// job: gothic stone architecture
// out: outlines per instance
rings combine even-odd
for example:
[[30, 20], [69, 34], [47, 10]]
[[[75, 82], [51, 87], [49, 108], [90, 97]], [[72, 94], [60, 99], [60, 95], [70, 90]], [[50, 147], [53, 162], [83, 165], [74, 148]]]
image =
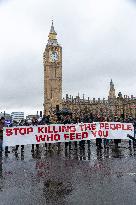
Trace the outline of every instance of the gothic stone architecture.
[[58, 44], [56, 36], [57, 36], [57, 34], [54, 29], [53, 22], [52, 23], [49, 35], [48, 42], [45, 49], [43, 56], [44, 70], [44, 113], [45, 115], [49, 115], [56, 107], [57, 105], [60, 109], [62, 106], [62, 47]]
[[66, 94], [66, 98], [62, 98], [62, 47], [58, 44], [56, 36], [57, 36], [57, 33], [55, 32], [53, 22], [52, 23], [47, 44], [43, 55], [44, 71], [44, 114], [46, 115], [50, 115], [56, 108], [56, 107], [60, 109], [62, 108], [66, 108], [72, 111], [74, 115], [78, 116], [82, 116], [80, 115], [86, 113], [91, 113], [95, 115], [100, 115], [112, 117], [115, 116], [126, 118], [129, 117], [136, 117], [136, 97], [133, 96], [129, 97], [126, 95], [122, 96], [121, 92], [119, 92], [117, 97], [116, 98], [114, 85], [111, 79], [110, 88], [108, 98], [107, 100], [103, 98], [102, 101], [100, 98], [96, 99], [94, 97], [91, 101], [91, 99], [85, 99], [83, 94], [83, 98], [80, 98], [79, 94], [74, 98], [73, 96]]

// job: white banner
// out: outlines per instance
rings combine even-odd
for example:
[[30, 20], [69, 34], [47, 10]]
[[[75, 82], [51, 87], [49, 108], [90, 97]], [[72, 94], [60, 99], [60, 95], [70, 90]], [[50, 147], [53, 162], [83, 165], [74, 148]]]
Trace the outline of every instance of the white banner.
[[128, 139], [127, 134], [134, 136], [134, 129], [132, 123], [109, 122], [93, 122], [95, 123], [90, 123], [70, 124], [66, 125], [60, 124], [42, 125], [36, 126], [32, 126], [10, 127], [5, 127], [3, 131], [3, 146], [11, 146], [20, 145], [35, 144], [48, 143], [65, 142], [74, 141], [89, 140], [98, 138], [109, 139]]

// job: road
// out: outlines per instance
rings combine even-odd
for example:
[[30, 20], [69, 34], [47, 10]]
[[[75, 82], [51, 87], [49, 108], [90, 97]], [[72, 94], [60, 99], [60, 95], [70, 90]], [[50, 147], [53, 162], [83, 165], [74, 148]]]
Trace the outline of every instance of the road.
[[50, 151], [45, 149], [44, 145], [40, 146], [39, 150], [35, 150], [32, 154], [31, 150], [31, 146], [25, 146], [24, 152], [21, 153], [20, 148], [16, 154], [11, 148], [11, 152], [6, 157], [4, 152], [0, 154], [0, 205], [54, 205], [117, 205], [129, 205], [127, 204], [136, 205], [136, 162], [135, 164], [136, 156], [136, 149], [129, 147], [128, 142], [122, 142], [120, 148], [115, 148], [113, 144], [109, 149], [97, 149], [94, 143], [91, 143], [89, 149], [87, 143], [84, 150], [79, 148], [75, 149], [73, 146], [71, 150], [64, 148], [64, 144], [61, 144], [61, 148], [59, 151], [56, 146], [53, 146]]

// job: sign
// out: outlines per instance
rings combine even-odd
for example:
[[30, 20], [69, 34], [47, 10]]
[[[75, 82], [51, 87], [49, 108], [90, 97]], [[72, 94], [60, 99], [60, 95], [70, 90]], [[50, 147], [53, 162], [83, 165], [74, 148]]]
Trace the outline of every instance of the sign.
[[5, 120], [5, 124], [8, 125], [12, 124], [11, 123], [11, 120]]
[[95, 122], [93, 123], [68, 124], [67, 125], [59, 124], [43, 125], [35, 126], [24, 126], [4, 128], [3, 133], [3, 145], [6, 146], [24, 145], [31, 144], [49, 143], [64, 142], [74, 141], [89, 140], [98, 138], [109, 139], [128, 139], [127, 134], [134, 136], [134, 131], [133, 124], [131, 123], [109, 122]]

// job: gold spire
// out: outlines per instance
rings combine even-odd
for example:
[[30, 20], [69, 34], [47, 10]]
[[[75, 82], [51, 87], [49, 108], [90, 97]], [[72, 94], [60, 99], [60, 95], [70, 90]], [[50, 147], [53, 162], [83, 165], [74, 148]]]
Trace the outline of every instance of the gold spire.
[[55, 31], [53, 23], [53, 19], [52, 22], [52, 23], [49, 35], [48, 38], [49, 36], [49, 40], [56, 40], [57, 33]]

